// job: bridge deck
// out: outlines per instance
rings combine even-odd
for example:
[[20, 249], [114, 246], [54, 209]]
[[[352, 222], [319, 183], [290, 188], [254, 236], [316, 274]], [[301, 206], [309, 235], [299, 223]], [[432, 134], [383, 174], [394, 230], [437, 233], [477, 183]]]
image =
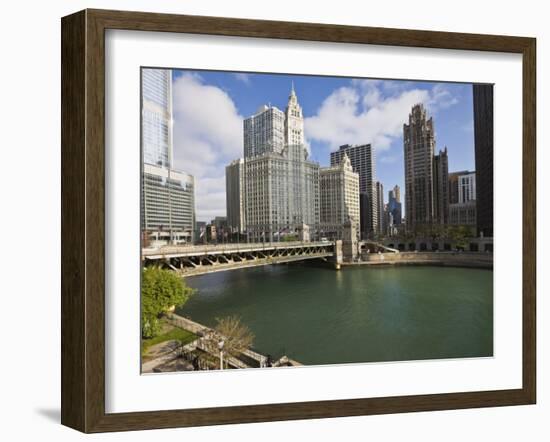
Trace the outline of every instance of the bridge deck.
[[327, 241], [320, 241], [316, 242], [285, 242], [263, 243], [232, 243], [213, 245], [201, 245], [165, 246], [160, 248], [150, 249], [142, 249], [142, 256], [147, 259], [152, 260], [167, 258], [186, 257], [190, 257], [204, 255], [215, 255], [234, 254], [281, 250], [285, 250], [307, 248], [316, 248], [321, 247], [327, 249], [332, 249], [334, 243]]

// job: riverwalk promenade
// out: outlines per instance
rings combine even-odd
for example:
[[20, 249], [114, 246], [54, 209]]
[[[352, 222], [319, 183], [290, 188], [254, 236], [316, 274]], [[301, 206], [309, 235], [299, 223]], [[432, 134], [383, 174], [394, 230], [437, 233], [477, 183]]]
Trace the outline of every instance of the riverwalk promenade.
[[363, 265], [367, 266], [386, 265], [428, 265], [458, 267], [474, 268], [493, 269], [493, 254], [488, 252], [440, 251], [436, 252], [411, 252], [389, 253], [362, 253], [359, 260], [352, 262], [344, 262], [342, 266], [354, 266]]
[[[173, 326], [181, 328], [197, 335], [197, 339], [183, 346], [178, 345], [177, 341], [168, 341], [162, 344], [160, 352], [155, 358], [142, 363], [142, 373], [147, 373], [177, 371], [194, 371], [193, 365], [185, 358], [198, 352], [209, 354], [215, 358], [220, 354], [216, 346], [219, 341], [225, 339], [219, 332], [192, 320], [173, 313], [167, 315], [168, 322]], [[295, 366], [300, 366], [300, 363], [284, 356], [273, 362], [268, 362], [267, 356], [249, 348], [242, 351], [239, 357], [227, 355], [223, 358], [228, 367], [233, 369], [274, 367]]]

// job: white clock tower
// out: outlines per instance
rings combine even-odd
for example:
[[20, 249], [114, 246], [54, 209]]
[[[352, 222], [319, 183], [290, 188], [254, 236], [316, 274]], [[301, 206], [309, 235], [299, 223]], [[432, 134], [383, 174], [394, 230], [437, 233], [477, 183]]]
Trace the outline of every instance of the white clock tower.
[[298, 102], [293, 83], [292, 82], [291, 94], [290, 92], [288, 103], [285, 112], [285, 143], [289, 145], [304, 145], [304, 123], [302, 109]]

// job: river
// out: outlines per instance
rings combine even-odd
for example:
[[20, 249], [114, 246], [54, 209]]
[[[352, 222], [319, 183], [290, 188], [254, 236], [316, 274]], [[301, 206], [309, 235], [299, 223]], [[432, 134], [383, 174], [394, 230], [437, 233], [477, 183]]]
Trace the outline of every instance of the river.
[[186, 278], [187, 285], [197, 289], [197, 293], [177, 313], [209, 326], [214, 326], [218, 317], [238, 315], [255, 335], [254, 349], [277, 358], [284, 354], [306, 365], [475, 357], [487, 357], [493, 355], [493, 272], [489, 270], [424, 266], [408, 266], [346, 267], [339, 271], [327, 268], [294, 264], [268, 266], [220, 272]]

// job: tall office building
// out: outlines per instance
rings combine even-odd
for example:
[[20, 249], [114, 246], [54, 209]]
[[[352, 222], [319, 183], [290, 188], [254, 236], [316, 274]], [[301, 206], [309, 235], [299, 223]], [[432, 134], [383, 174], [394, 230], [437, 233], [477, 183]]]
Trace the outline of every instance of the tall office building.
[[401, 203], [400, 192], [400, 187], [397, 185], [395, 185], [393, 189], [393, 197], [397, 203]]
[[329, 167], [320, 169], [319, 177], [320, 189], [320, 222], [321, 236], [332, 239], [342, 239], [344, 225], [347, 221], [351, 221], [354, 226], [354, 231], [359, 232], [361, 223], [360, 216], [359, 183], [359, 175], [355, 172], [348, 157], [345, 155], [339, 165]]
[[377, 230], [378, 234], [384, 235], [386, 231], [386, 216], [385, 209], [383, 184], [377, 180], [376, 185], [376, 196], [378, 220], [377, 225], [378, 223]]
[[409, 117], [409, 123], [403, 125], [404, 153], [406, 220], [408, 228], [412, 230], [418, 225], [430, 224], [434, 221], [433, 176], [433, 160], [435, 145], [434, 123], [432, 117], [428, 118], [423, 104], [418, 104], [413, 107]]
[[473, 200], [477, 200], [476, 179], [476, 172], [470, 172], [470, 173], [459, 175], [458, 180], [458, 203], [464, 203]]
[[245, 172], [244, 159], [233, 160], [225, 169], [226, 177], [226, 197], [227, 225], [232, 233], [243, 233], [246, 225], [245, 218], [245, 203], [244, 198]]
[[286, 234], [292, 234], [303, 228], [305, 224], [314, 230], [319, 228], [319, 164], [309, 160], [307, 150], [304, 145], [304, 127], [302, 110], [292, 85], [285, 113], [274, 107], [263, 106], [256, 115], [245, 120], [244, 125], [244, 224], [249, 240], [256, 241], [276, 241]]
[[143, 163], [164, 167], [172, 167], [173, 146], [172, 133], [172, 71], [168, 69], [153, 69], [145, 68], [141, 71], [142, 79], [142, 143]]
[[449, 187], [449, 204], [455, 204], [459, 202], [459, 177], [464, 175], [468, 175], [476, 172], [472, 172], [465, 170], [462, 171], [452, 172], [448, 173]]
[[336, 151], [330, 153], [330, 160], [331, 166], [339, 165], [342, 160], [344, 155], [348, 156], [354, 171], [359, 174], [359, 185], [360, 193], [365, 195], [361, 197], [361, 216], [363, 220], [362, 235], [365, 239], [367, 235], [378, 231], [378, 214], [376, 190], [376, 176], [374, 151], [369, 143], [362, 145], [343, 145]]
[[449, 205], [449, 223], [455, 225], [466, 225], [475, 226], [477, 221], [476, 182], [476, 173], [465, 171], [451, 174], [449, 181], [453, 196], [452, 199], [453, 202]]
[[193, 239], [195, 224], [194, 178], [184, 172], [173, 169], [172, 85], [172, 71], [168, 69], [154, 69], [144, 68], [141, 75], [142, 87], [142, 124], [141, 143], [143, 160], [141, 208], [141, 222], [143, 234], [158, 243], [191, 242]]
[[244, 155], [245, 159], [271, 152], [281, 153], [285, 144], [285, 113], [273, 106], [262, 105], [258, 110], [255, 115], [245, 119], [243, 123], [243, 127]]
[[360, 192], [359, 198], [360, 202], [360, 237], [364, 240], [372, 236], [372, 227], [371, 229], [372, 221], [372, 205], [370, 197], [367, 192]]
[[447, 146], [443, 151], [439, 151], [439, 154], [434, 156], [433, 171], [433, 187], [434, 209], [434, 222], [440, 224], [447, 224], [449, 220], [449, 189], [448, 166]]
[[476, 179], [477, 187], [477, 233], [486, 237], [493, 237], [493, 85], [483, 84], [473, 84], [473, 91], [474, 134], [475, 146]]
[[400, 189], [397, 184], [393, 189], [388, 192], [388, 212], [392, 214], [393, 225], [400, 225], [402, 221], [402, 205], [400, 201]]
[[313, 230], [318, 229], [319, 225], [319, 164], [308, 160], [308, 153], [303, 145], [287, 145], [281, 153], [272, 152], [250, 158], [245, 160], [245, 211], [246, 229], [250, 241], [275, 241], [287, 234], [295, 233], [306, 224]]
[[160, 242], [173, 243], [192, 242], [195, 228], [194, 180], [193, 176], [167, 168], [148, 164], [143, 164], [141, 211], [142, 230], [150, 233], [150, 235]]

